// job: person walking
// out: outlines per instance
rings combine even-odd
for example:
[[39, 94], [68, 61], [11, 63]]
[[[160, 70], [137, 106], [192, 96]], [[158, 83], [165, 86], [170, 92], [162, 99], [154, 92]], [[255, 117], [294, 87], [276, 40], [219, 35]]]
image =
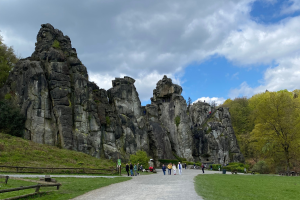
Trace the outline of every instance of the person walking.
[[203, 163], [202, 163], [201, 167], [204, 174], [204, 167], [205, 167]]
[[129, 166], [127, 162], [126, 167], [126, 171], [129, 177]]
[[182, 165], [179, 161], [178, 166], [179, 175], [181, 175], [182, 171]]
[[166, 167], [163, 163], [162, 168], [162, 170], [165, 176], [166, 168]]
[[131, 176], [133, 176], [133, 166], [131, 162], [130, 164], [130, 168]]
[[140, 171], [139, 163], [137, 163], [137, 173], [139, 176], [139, 169]]
[[185, 163], [184, 165], [186, 170], [186, 168], [187, 164]]
[[172, 167], [173, 171], [173, 174], [176, 175], [176, 165], [174, 163]]
[[167, 167], [168, 169], [168, 174], [171, 175], [172, 164], [170, 162]]
[[211, 171], [213, 167], [211, 164], [210, 167]]
[[140, 171], [143, 172], [143, 166], [141, 164], [140, 169]]
[[137, 166], [138, 165], [134, 164], [134, 175], [137, 176]]

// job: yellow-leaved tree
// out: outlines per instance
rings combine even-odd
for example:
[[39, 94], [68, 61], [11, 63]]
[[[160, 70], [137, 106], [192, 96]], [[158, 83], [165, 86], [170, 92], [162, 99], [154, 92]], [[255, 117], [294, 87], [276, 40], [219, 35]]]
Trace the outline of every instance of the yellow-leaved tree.
[[293, 93], [286, 90], [282, 90], [277, 92], [270, 92], [266, 91], [265, 93], [257, 94], [250, 99], [250, 106], [254, 111], [253, 115], [255, 119], [255, 127], [251, 134], [256, 141], [255, 145], [258, 151], [261, 151], [265, 156], [274, 158], [274, 162], [280, 163], [285, 166], [286, 170], [289, 171], [290, 169], [291, 160], [295, 154], [299, 151], [300, 131], [300, 100]]

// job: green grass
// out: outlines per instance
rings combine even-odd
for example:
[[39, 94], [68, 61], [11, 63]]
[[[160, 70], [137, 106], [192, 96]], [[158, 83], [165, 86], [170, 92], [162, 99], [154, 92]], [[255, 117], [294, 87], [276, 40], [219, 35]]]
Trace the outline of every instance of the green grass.
[[[55, 178], [58, 182], [62, 184], [59, 190], [56, 190], [56, 187], [42, 187], [39, 192], [50, 191], [52, 192], [38, 197], [32, 198], [29, 199], [50, 200], [64, 200], [73, 198], [83, 194], [89, 191], [97, 189], [112, 184], [121, 182], [126, 181], [132, 179], [129, 177], [122, 177], [118, 178]], [[16, 188], [22, 186], [36, 185], [35, 183], [23, 181], [9, 179], [8, 183], [7, 185], [1, 184], [1, 189]], [[0, 199], [32, 193], [36, 190], [34, 189], [28, 189], [24, 190], [0, 194]]]
[[281, 176], [259, 175], [226, 175], [215, 174], [211, 175], [198, 175], [195, 179], [195, 189], [197, 193], [205, 199], [210, 200], [245, 200], [243, 199], [252, 200], [261, 200], [276, 199], [280, 200], [285, 199], [287, 200], [298, 199], [300, 198], [300, 177], [287, 177]]
[[[93, 168], [110, 169], [116, 166], [113, 161], [106, 159], [99, 159], [91, 156], [84, 153], [59, 148], [54, 146], [39, 144], [17, 137], [12, 136], [7, 134], [0, 133], [0, 165], [19, 166], [42, 167], [50, 167], [69, 168], [67, 167], [76, 168]], [[58, 173], [71, 173], [66, 170], [64, 171], [53, 171], [53, 174]], [[112, 173], [107, 171], [103, 171], [103, 173]], [[4, 171], [1, 167], [0, 170]]]

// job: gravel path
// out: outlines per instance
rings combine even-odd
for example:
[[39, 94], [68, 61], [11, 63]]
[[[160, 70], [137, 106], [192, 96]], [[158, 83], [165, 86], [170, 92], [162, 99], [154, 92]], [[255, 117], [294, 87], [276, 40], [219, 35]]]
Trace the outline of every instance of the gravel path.
[[[102, 178], [100, 177], [105, 178], [112, 178], [121, 177], [119, 176], [97, 176], [89, 175], [91, 176], [85, 175], [50, 175], [52, 178], [65, 177], [83, 178]], [[45, 178], [45, 175], [26, 175], [14, 174], [8, 175], [10, 174], [5, 174], [5, 176], [7, 176], [19, 178]]]
[[[139, 199], [148, 200], [182, 199], [203, 200], [195, 191], [194, 186], [194, 177], [199, 174], [203, 174], [201, 170], [189, 170], [183, 170], [182, 175], [165, 175], [165, 177], [160, 169], [157, 174], [138, 176], [136, 176], [131, 180], [120, 183], [115, 184], [105, 187], [91, 191], [85, 194], [75, 198], [74, 200], [87, 200], [85, 199], [94, 200], [102, 199], [119, 200], [132, 200]], [[205, 171], [206, 174], [219, 173], [214, 171]]]

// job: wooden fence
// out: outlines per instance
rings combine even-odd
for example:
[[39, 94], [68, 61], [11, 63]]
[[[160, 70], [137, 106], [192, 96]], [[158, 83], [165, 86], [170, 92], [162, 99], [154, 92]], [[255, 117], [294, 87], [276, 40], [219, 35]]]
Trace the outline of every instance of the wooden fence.
[[0, 166], [0, 174], [1, 172], [4, 173], [56, 173], [75, 174], [116, 174], [117, 172], [118, 171], [114, 168], [107, 169], [83, 168], [61, 168], [37, 167], [30, 167], [10, 166]]
[[28, 194], [20, 196], [8, 198], [4, 200], [9, 200], [23, 198], [35, 195], [40, 193], [39, 191], [41, 187], [49, 187], [56, 186], [58, 191], [60, 189], [58, 188], [62, 185], [59, 183], [56, 184], [47, 184], [45, 185], [41, 184], [30, 186], [15, 188], [0, 190], [0, 193], [3, 193], [17, 191], [22, 190], [35, 188], [35, 192], [33, 193]]

